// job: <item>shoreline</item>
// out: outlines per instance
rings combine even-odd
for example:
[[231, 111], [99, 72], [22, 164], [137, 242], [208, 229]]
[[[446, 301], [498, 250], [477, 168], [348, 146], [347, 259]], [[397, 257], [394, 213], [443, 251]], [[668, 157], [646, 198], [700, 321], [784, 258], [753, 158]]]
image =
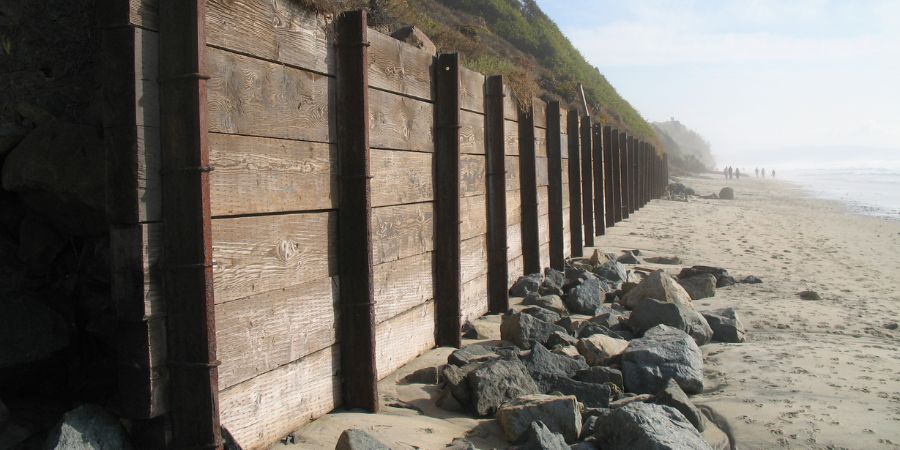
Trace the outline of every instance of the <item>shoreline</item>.
[[[715, 297], [694, 301], [698, 310], [735, 307], [747, 330], [748, 342], [740, 344], [711, 343], [704, 346], [706, 389], [691, 400], [714, 409], [729, 422], [740, 448], [871, 448], [900, 449], [900, 351], [896, 345], [900, 332], [883, 327], [900, 319], [900, 221], [853, 214], [836, 200], [810, 198], [796, 185], [786, 180], [750, 180], [729, 184], [735, 190], [736, 200], [692, 199], [688, 202], [655, 200], [596, 239], [596, 248], [610, 253], [639, 248], [645, 256], [679, 256], [685, 266], [704, 264], [725, 267], [738, 280], [749, 274], [762, 278], [763, 284], [745, 284], [719, 289]], [[332, 448], [344, 428], [359, 427], [393, 448], [443, 448], [456, 437], [466, 437], [478, 448], [504, 448], [507, 444], [493, 419], [476, 419], [435, 406], [442, 390], [437, 385], [399, 384], [404, 376], [420, 368], [444, 364], [451, 349], [433, 349], [378, 383], [383, 404], [380, 414], [337, 411], [315, 420], [294, 434], [293, 443], [273, 448]], [[702, 195], [720, 191], [726, 180], [703, 176], [677, 178]], [[798, 291], [817, 290], [823, 300], [813, 301], [799, 299]], [[674, 274], [682, 267], [643, 263], [642, 267], [660, 268]], [[499, 316], [486, 316], [482, 320], [499, 324]], [[464, 340], [464, 346], [479, 341]]]

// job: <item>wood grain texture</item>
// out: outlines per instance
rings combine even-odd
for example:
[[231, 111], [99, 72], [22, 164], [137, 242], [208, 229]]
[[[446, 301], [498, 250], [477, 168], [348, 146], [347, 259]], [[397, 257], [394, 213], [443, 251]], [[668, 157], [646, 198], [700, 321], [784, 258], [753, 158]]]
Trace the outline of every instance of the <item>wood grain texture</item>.
[[151, 222], [160, 221], [162, 212], [161, 185], [160, 137], [159, 128], [139, 126], [136, 129], [137, 166], [136, 170], [138, 217], [139, 222]]
[[134, 86], [135, 92], [135, 123], [139, 126], [160, 127], [159, 106], [159, 36], [158, 32], [134, 28], [134, 54], [135, 58], [134, 65], [135, 82]]
[[368, 69], [369, 85], [381, 89], [429, 100], [433, 99], [432, 84], [432, 69], [433, 55], [421, 49], [374, 30], [370, 29], [368, 35], [370, 45], [368, 51], [369, 62]]
[[484, 75], [478, 72], [460, 67], [460, 107], [465, 110], [481, 113], [484, 113], [484, 89], [485, 79]]
[[435, 318], [434, 301], [429, 301], [391, 319], [376, 325], [376, 359], [378, 371], [378, 380], [382, 379], [397, 369], [426, 351], [434, 347], [435, 343], [434, 336]]
[[330, 144], [214, 133], [209, 134], [210, 163], [215, 169], [210, 175], [211, 208], [213, 216], [329, 209], [337, 208], [338, 202], [336, 146]]
[[549, 255], [550, 251], [550, 246], [549, 242], [540, 245], [539, 250], [541, 265], [542, 268], [550, 267], [550, 259]]
[[571, 257], [571, 234], [569, 229], [570, 225], [568, 219], [570, 214], [570, 210], [568, 207], [564, 207], [563, 212], [563, 227], [564, 231], [563, 236], [564, 248], [563, 246], [564, 253], [566, 257]]
[[274, 369], [336, 344], [338, 286], [336, 277], [322, 279], [220, 304], [215, 310], [217, 345], [217, 356], [221, 363], [218, 370], [220, 389], [226, 389], [260, 374]]
[[[532, 102], [534, 125], [536, 129], [546, 129], [546, 114], [547, 104], [543, 100], [535, 98]], [[537, 131], [535, 133], [537, 136]]]
[[461, 321], [464, 323], [469, 320], [473, 320], [487, 313], [488, 311], [488, 278], [486, 274], [464, 283], [461, 289]]
[[506, 201], [507, 205], [506, 212], [506, 219], [507, 225], [512, 225], [521, 223], [522, 217], [522, 213], [521, 192], [518, 190], [506, 191]]
[[517, 120], [519, 107], [518, 103], [509, 86], [505, 85], [503, 87], [503, 117], [508, 120], [515, 121]]
[[535, 164], [536, 184], [538, 187], [545, 186], [549, 186], [548, 158], [544, 157], [535, 157]]
[[209, 47], [207, 54], [207, 62], [210, 78], [207, 82], [207, 106], [209, 132], [227, 133], [322, 142], [331, 142], [329, 122], [332, 112], [333, 79], [326, 76], [248, 57]]
[[159, 26], [158, 19], [158, 0], [129, 0], [129, 20], [131, 24], [144, 28], [152, 30], [158, 30]]
[[371, 202], [373, 207], [429, 201], [433, 200], [433, 179], [432, 154], [426, 153], [371, 149]]
[[486, 161], [483, 155], [460, 155], [459, 165], [460, 195], [462, 197], [485, 195], [486, 191]]
[[393, 261], [387, 262], [374, 266], [375, 323], [380, 323], [412, 309], [433, 298], [433, 279], [432, 275], [433, 253], [429, 252]]
[[519, 149], [518, 122], [514, 120], [506, 119], [504, 121], [504, 153], [507, 155], [519, 155]]
[[374, 148], [404, 150], [410, 150], [422, 152], [433, 152], [434, 148], [433, 135], [433, 104], [423, 101], [374, 89], [369, 89], [369, 132], [370, 146]]
[[535, 156], [539, 158], [544, 157], [542, 158], [547, 158], [547, 147], [546, 130], [543, 128], [538, 128], [537, 123], [537, 117], [534, 121], [535, 126], [534, 128], [535, 150]]
[[216, 219], [212, 221], [213, 270], [216, 304], [221, 303], [336, 275], [337, 214], [332, 212]]
[[487, 233], [487, 197], [483, 195], [462, 198], [460, 202], [460, 235], [462, 240]]
[[[561, 159], [568, 159], [568, 135], [564, 133], [561, 133], [560, 137]], [[560, 125], [565, 127], [565, 121]]]
[[524, 259], [521, 255], [508, 261], [508, 278], [507, 289], [511, 287], [518, 279], [520, 277], [524, 275]]
[[521, 223], [515, 223], [517, 224], [512, 224], [507, 227], [507, 260], [512, 260], [522, 256], [522, 238]]
[[484, 116], [481, 114], [464, 110], [460, 110], [460, 152], [463, 154], [485, 154], [484, 133]]
[[263, 449], [309, 422], [331, 411], [340, 405], [339, 348], [335, 345], [309, 355], [301, 359], [220, 391], [219, 397], [221, 422], [243, 449]]
[[255, 56], [259, 58], [275, 61], [323, 73], [332, 74], [334, 69], [333, 47], [325, 17], [305, 10], [299, 2], [268, 0], [207, 0], [206, 5], [206, 32], [207, 44]]
[[537, 209], [539, 217], [545, 216], [549, 214], [549, 186], [538, 186], [537, 189]]
[[372, 230], [373, 264], [379, 264], [433, 251], [434, 233], [433, 212], [433, 202], [372, 208]]
[[521, 184], [519, 157], [517, 156], [505, 156], [505, 186], [507, 191], [513, 191], [511, 190], [519, 191]]
[[485, 235], [481, 235], [461, 241], [460, 248], [461, 282], [464, 283], [487, 273], [487, 239]]

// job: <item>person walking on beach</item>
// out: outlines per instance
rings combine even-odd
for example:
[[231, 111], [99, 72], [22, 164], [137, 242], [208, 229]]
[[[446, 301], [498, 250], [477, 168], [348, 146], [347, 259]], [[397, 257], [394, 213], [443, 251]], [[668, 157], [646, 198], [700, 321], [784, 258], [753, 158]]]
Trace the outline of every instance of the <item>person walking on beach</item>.
[[766, 176], [765, 169], [763, 168], [761, 172], [763, 178], [767, 177]]
[[740, 170], [739, 168], [735, 170], [735, 178], [738, 179], [740, 178]]
[[755, 168], [755, 176], [758, 177], [759, 177], [759, 168], [757, 168], [759, 167]]
[[727, 166], [723, 168], [723, 174], [726, 180], [728, 179], [728, 168]]
[[773, 169], [771, 170], [772, 178], [775, 178], [775, 170]]

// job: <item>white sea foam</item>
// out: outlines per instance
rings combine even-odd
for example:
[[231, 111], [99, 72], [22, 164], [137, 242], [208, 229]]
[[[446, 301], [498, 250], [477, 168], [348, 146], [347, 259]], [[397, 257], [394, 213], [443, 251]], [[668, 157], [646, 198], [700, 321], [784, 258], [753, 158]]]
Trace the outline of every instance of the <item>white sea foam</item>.
[[795, 167], [781, 168], [776, 173], [779, 177], [796, 182], [804, 187], [813, 195], [817, 197], [838, 200], [848, 205], [854, 212], [900, 220], [900, 161], [868, 161], [864, 163], [857, 162], [840, 164], [830, 163], [807, 168]]

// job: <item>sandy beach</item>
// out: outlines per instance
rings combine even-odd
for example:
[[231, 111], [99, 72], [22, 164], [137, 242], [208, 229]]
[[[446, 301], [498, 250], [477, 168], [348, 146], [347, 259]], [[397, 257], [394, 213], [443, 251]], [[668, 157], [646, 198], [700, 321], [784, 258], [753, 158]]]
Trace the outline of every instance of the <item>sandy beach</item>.
[[[686, 266], [701, 264], [725, 267], [737, 280], [751, 274], [763, 279], [763, 284], [740, 284], [718, 290], [716, 297], [695, 302], [698, 310], [735, 306], [748, 332], [746, 344], [711, 343], [702, 347], [705, 358], [706, 391], [692, 398], [698, 404], [709, 405], [729, 421], [740, 449], [809, 448], [900, 449], [900, 331], [885, 326], [900, 321], [900, 221], [849, 214], [839, 203], [809, 198], [799, 187], [779, 180], [748, 178], [729, 182], [711, 175], [679, 180], [702, 195], [713, 193], [727, 185], [735, 188], [736, 200], [692, 199], [688, 202], [655, 200], [596, 240], [598, 249], [608, 252], [639, 248], [644, 255], [679, 256]], [[450, 349], [433, 349], [379, 384], [384, 406], [379, 414], [336, 412], [316, 420], [294, 434], [292, 443], [278, 445], [288, 448], [333, 448], [342, 430], [352, 427], [362, 428], [395, 449], [442, 449], [456, 437], [466, 437], [479, 448], [503, 448], [506, 444], [492, 419], [474, 419], [434, 406], [441, 390], [436, 386], [398, 383], [400, 379], [417, 368], [445, 363]], [[806, 290], [818, 291], [822, 300], [802, 300], [796, 293]], [[641, 265], [677, 273], [681, 266]], [[496, 316], [482, 319], [499, 323]]]

